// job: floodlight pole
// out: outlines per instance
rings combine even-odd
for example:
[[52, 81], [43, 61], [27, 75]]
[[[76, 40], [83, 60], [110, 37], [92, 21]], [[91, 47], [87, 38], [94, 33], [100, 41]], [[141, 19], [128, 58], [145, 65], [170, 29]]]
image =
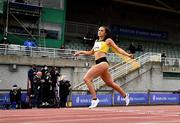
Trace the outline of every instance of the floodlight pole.
[[9, 0], [7, 0], [7, 4], [6, 8], [7, 6], [6, 11], [6, 22], [5, 27], [4, 36], [7, 36], [8, 31], [8, 27], [9, 17]]

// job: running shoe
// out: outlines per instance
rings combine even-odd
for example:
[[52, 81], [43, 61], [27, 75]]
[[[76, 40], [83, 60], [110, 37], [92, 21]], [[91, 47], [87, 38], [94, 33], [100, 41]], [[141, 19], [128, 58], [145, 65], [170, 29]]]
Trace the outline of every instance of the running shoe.
[[129, 105], [130, 101], [129, 94], [126, 94], [126, 97], [124, 99], [127, 107]]
[[98, 103], [99, 103], [99, 99], [95, 99], [97, 100], [93, 100], [92, 99], [91, 104], [89, 107], [90, 109], [93, 108], [97, 107]]

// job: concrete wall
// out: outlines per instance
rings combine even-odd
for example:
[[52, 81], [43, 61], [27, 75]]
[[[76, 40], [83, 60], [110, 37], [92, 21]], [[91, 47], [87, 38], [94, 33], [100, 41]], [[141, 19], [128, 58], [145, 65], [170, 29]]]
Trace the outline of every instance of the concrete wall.
[[[83, 78], [84, 75], [87, 71], [94, 63], [94, 61], [88, 60], [80, 60], [66, 59], [56, 58], [40, 57], [34, 58], [36, 57], [19, 56], [15, 56], [9, 55], [5, 56], [1, 55], [0, 58], [0, 89], [11, 89], [12, 85], [15, 84], [19, 85], [22, 89], [26, 89], [27, 87], [27, 73], [30, 68], [30, 67], [32, 64], [36, 64], [40, 70], [43, 65], [46, 65], [50, 67], [55, 66], [59, 69], [59, 72], [63, 75], [65, 75], [65, 79], [70, 80], [72, 84], [71, 85], [73, 86], [81, 82], [82, 82]], [[18, 68], [14, 70], [12, 70], [12, 67], [14, 65]], [[89, 65], [87, 68], [86, 63], [89, 63]]]
[[[22, 89], [26, 89], [27, 87], [27, 73], [30, 68], [30, 65], [17, 65], [17, 70], [15, 71], [10, 71], [11, 65], [5, 64], [7, 65], [2, 64], [0, 66], [0, 90], [3, 89], [11, 89], [11, 87], [15, 84], [16, 84], [22, 88]], [[72, 86], [73, 86], [81, 82], [82, 82], [84, 74], [88, 71], [86, 70], [88, 69], [79, 67], [77, 72], [77, 68], [71, 67], [58, 67], [61, 74], [65, 76], [65, 79], [70, 80]], [[39, 67], [39, 71], [40, 69], [42, 67]]]
[[15, 84], [16, 84], [24, 89], [26, 89], [27, 85], [27, 72], [29, 68], [29, 66], [17, 66], [17, 71], [11, 72], [10, 69], [10, 65], [0, 65], [0, 89], [11, 89], [11, 87]]
[[[137, 78], [136, 78], [125, 85], [122, 87], [127, 91], [147, 91], [148, 89], [153, 90], [158, 90], [163, 91], [161, 90], [170, 91], [176, 91], [180, 89], [180, 80], [176, 79], [169, 79], [163, 78], [163, 75], [162, 70], [160, 64], [156, 63], [152, 63], [152, 66], [150, 63], [148, 64], [142, 68], [140, 69], [144, 69], [149, 68], [148, 71]], [[134, 72], [130, 75], [136, 75], [134, 74], [138, 71]], [[122, 84], [122, 81], [121, 83], [118, 84]], [[119, 80], [118, 82], [120, 82]]]
[[[41, 67], [42, 65], [46, 64], [49, 66], [54, 66], [58, 67], [61, 74], [66, 76], [66, 79], [70, 80], [71, 82], [72, 87], [77, 84], [81, 82], [82, 82], [84, 74], [87, 72], [90, 67], [94, 64], [93, 61], [83, 60], [85, 61], [79, 60], [75, 61], [71, 59], [66, 60], [64, 59], [60, 59], [38, 58], [33, 58], [9, 56], [0, 56], [0, 89], [11, 89], [12, 85], [16, 84], [23, 88], [21, 89], [26, 89], [27, 85], [27, 72], [30, 68], [30, 65], [35, 63]], [[180, 89], [180, 80], [174, 79], [164, 79], [160, 63], [148, 63], [140, 69], [136, 71], [117, 81], [116, 81], [120, 86], [128, 80], [131, 80], [127, 84], [121, 87], [127, 91], [147, 91], [148, 89], [155, 90], [176, 90]], [[12, 69], [12, 64], [17, 64], [17, 70], [15, 71], [10, 71], [11, 67]], [[85, 67], [85, 62], [87, 62], [91, 63], [89, 67]], [[142, 75], [137, 77], [138, 73]], [[136, 78], [133, 79], [133, 75]]]

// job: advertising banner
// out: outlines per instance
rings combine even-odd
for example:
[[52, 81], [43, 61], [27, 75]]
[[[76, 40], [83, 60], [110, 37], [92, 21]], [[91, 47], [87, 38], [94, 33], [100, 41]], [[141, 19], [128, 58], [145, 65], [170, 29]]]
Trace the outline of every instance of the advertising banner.
[[170, 93], [166, 94], [152, 93], [154, 94], [150, 94], [150, 104], [173, 104], [171, 103], [178, 104], [180, 101], [180, 94], [174, 94]]
[[[73, 94], [72, 95], [72, 106], [89, 106], [91, 103], [92, 96], [91, 95], [87, 95], [75, 94], [77, 95]], [[98, 105], [103, 105], [107, 106], [108, 105], [112, 105], [112, 95], [110, 94], [100, 94], [96, 96], [98, 97], [97, 98], [101, 101], [100, 102]]]
[[135, 37], [140, 37], [146, 39], [152, 39], [167, 40], [168, 38], [168, 33], [166, 32], [152, 30], [140, 28], [133, 27], [123, 26], [117, 25], [113, 25], [112, 24], [111, 29], [112, 34], [117, 35], [121, 35]]
[[[148, 104], [148, 94], [146, 93], [131, 93], [129, 94], [130, 100], [130, 104]], [[125, 103], [124, 99], [120, 94], [116, 93], [114, 96], [114, 104], [117, 105], [124, 105]]]

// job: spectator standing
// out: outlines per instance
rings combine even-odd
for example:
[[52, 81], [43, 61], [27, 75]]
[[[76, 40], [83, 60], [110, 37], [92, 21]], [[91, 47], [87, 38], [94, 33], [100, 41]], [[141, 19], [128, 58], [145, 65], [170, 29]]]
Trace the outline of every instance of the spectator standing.
[[43, 77], [42, 78], [43, 81], [41, 86], [42, 90], [41, 92], [42, 98], [42, 106], [49, 106], [50, 90], [51, 79], [51, 75], [50, 75], [49, 71], [45, 71], [45, 73]]
[[[56, 99], [56, 86], [57, 86], [58, 77], [60, 76], [60, 73], [58, 71], [56, 67], [53, 67], [50, 72], [50, 75], [51, 75], [51, 81], [52, 83], [51, 82], [50, 95], [52, 97], [53, 100], [55, 100]], [[55, 101], [54, 101], [55, 102]]]
[[43, 65], [45, 66], [41, 69], [42, 75], [43, 80], [45, 76], [49, 71], [48, 66], [47, 65]]
[[129, 47], [129, 50], [131, 54], [135, 54], [136, 50], [136, 47], [135, 47], [133, 42], [132, 41]]
[[60, 101], [60, 107], [63, 107], [61, 108], [66, 107], [67, 98], [69, 94], [70, 90], [70, 85], [71, 87], [70, 81], [62, 79], [59, 83], [59, 87]]
[[162, 66], [165, 65], [165, 61], [166, 55], [164, 51], [161, 55], [161, 64]]
[[15, 84], [14, 86], [13, 84], [12, 91], [11, 89], [9, 93], [11, 105], [14, 109], [19, 108], [21, 108], [21, 88], [20, 88]]
[[31, 107], [31, 100], [33, 99], [34, 95], [34, 87], [35, 89], [34, 81], [34, 77], [38, 71], [38, 70], [35, 64], [34, 63], [28, 71], [28, 77], [27, 81], [28, 79], [27, 84], [27, 88], [29, 99], [29, 103]]
[[33, 96], [34, 95], [32, 103], [32, 107], [39, 107], [41, 102], [42, 102], [42, 93], [41, 95], [42, 89], [41, 84], [45, 82], [42, 80], [42, 72], [40, 71], [38, 71], [34, 77], [33, 80], [34, 85], [33, 83], [34, 88], [33, 86], [33, 94], [34, 92]]

